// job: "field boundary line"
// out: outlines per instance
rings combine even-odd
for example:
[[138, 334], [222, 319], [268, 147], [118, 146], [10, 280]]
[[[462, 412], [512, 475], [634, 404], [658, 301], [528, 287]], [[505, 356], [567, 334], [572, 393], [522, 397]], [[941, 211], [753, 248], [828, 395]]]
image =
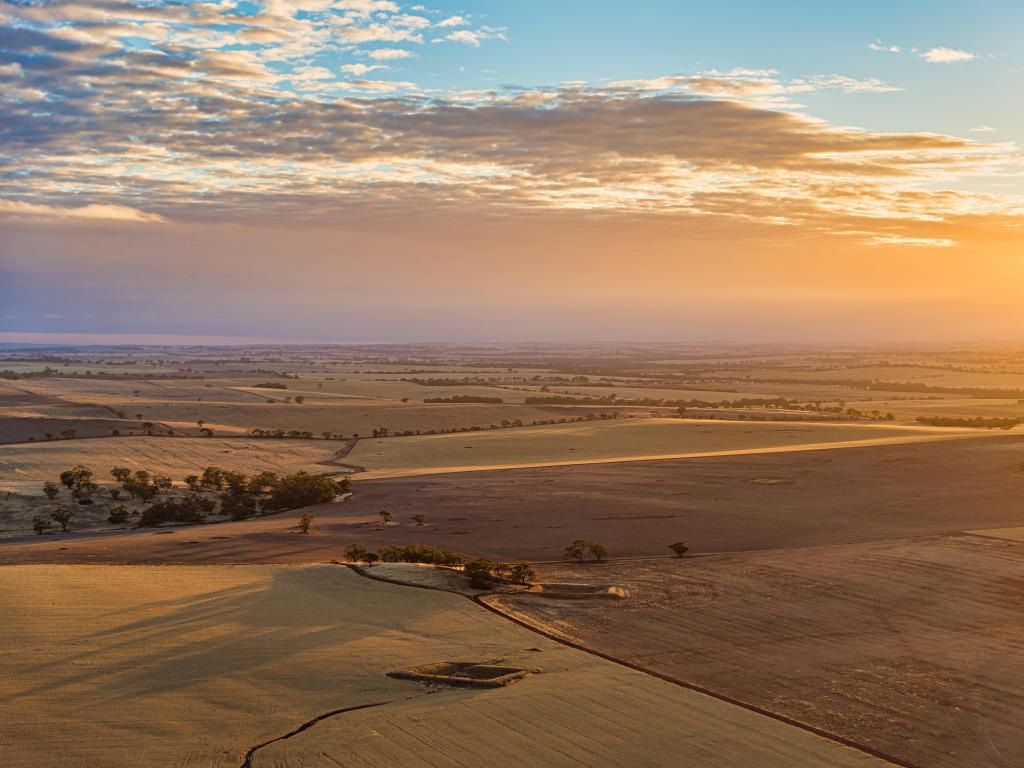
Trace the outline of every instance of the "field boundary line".
[[528, 630], [560, 644], [686, 689], [702, 694], [811, 733], [818, 736], [885, 761], [900, 768], [924, 768], [915, 764], [881, 751], [787, 716], [732, 697], [692, 682], [679, 679], [641, 666], [627, 660], [610, 655], [536, 626], [531, 623], [487, 602], [485, 598], [501, 593], [466, 596], [471, 601], [491, 612]]
[[682, 680], [647, 668], [589, 647], [539, 627], [489, 603], [486, 598], [502, 593], [489, 593], [473, 595], [459, 593], [437, 586], [421, 584], [402, 583], [371, 574], [354, 564], [343, 564], [348, 568], [364, 578], [394, 585], [438, 591], [459, 595], [490, 612], [527, 630], [559, 644], [666, 682], [744, 709], [800, 729], [848, 748], [856, 750], [900, 768], [923, 768], [918, 765], [779, 713], [743, 701], [692, 682]]

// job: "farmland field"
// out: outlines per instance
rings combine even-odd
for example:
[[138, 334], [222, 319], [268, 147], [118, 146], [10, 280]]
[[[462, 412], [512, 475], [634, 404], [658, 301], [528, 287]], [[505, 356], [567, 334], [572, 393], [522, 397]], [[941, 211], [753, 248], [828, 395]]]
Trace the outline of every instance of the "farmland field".
[[53, 480], [64, 470], [78, 463], [86, 462], [99, 478], [108, 478], [111, 467], [120, 466], [167, 474], [178, 481], [210, 464], [250, 472], [265, 469], [278, 472], [311, 471], [327, 471], [318, 462], [330, 459], [340, 443], [320, 440], [281, 440], [151, 437], [130, 437], [58, 441], [50, 443], [24, 444], [0, 446], [0, 487], [20, 488], [38, 485], [46, 480]]
[[[0, 656], [0, 739], [16, 768], [151, 766], [240, 766], [250, 757], [254, 766], [323, 764], [448, 766], [472, 759], [491, 765], [509, 765], [509, 749], [516, 749], [516, 763], [557, 766], [680, 765], [673, 746], [684, 741], [694, 764], [741, 768], [754, 760], [759, 766], [786, 768], [800, 762], [864, 768], [885, 763], [791, 726], [558, 645], [507, 622], [454, 595], [370, 582], [341, 567], [47, 567], [7, 567], [0, 588], [0, 646], [20, 650]], [[534, 669], [538, 672], [505, 689], [434, 689], [385, 674], [418, 664], [466, 658]], [[285, 738], [302, 725], [328, 714], [296, 738]], [[356, 707], [369, 708], [330, 716], [333, 711]]]
[[553, 425], [467, 434], [420, 436], [361, 441], [345, 461], [366, 468], [366, 478], [396, 477], [423, 474], [567, 464], [675, 458], [704, 455], [770, 452], [847, 447], [854, 445], [890, 444], [954, 438], [978, 433], [965, 430], [941, 430], [883, 424], [769, 423], [691, 419], [664, 419], [650, 418], [590, 422], [581, 424]]
[[[919, 416], [1013, 418], [1024, 416], [1017, 398], [984, 389], [1016, 386], [1024, 357], [1013, 351], [951, 352], [694, 347], [410, 347], [89, 350], [12, 354], [0, 392], [0, 648], [0, 745], [22, 766], [272, 768], [325, 766], [576, 765], [807, 768], [893, 764], [915, 768], [1001, 768], [1024, 761], [1024, 683], [1017, 604], [1024, 570], [1024, 429], [936, 427], [915, 422]], [[538, 671], [504, 689], [435, 688], [386, 676], [388, 672], [449, 661], [498, 663]], [[237, 472], [347, 476], [352, 494], [321, 478], [298, 478], [316, 494], [289, 496], [281, 478], [221, 478], [185, 487], [182, 479], [209, 466]], [[408, 553], [439, 551], [447, 562], [489, 557], [500, 580], [470, 584], [461, 569], [409, 565]], [[168, 475], [178, 484], [146, 496], [108, 474], [114, 465]], [[343, 566], [362, 549], [384, 559], [369, 575], [429, 587], [421, 589], [365, 579]], [[608, 550], [606, 563], [564, 563], [566, 546], [589, 539]], [[530, 596], [501, 574], [524, 559], [535, 567]], [[78, 463], [90, 467], [93, 481], [43, 488]], [[669, 544], [682, 541], [690, 548], [684, 559], [670, 557]], [[702, 401], [679, 413], [678, 399]]]
[[[565, 545], [576, 538], [597, 538], [617, 557], [664, 555], [668, 544], [684, 538], [699, 553], [813, 546], [940, 534], [948, 531], [1019, 526], [1024, 508], [1024, 484], [1017, 469], [1024, 454], [1024, 436], [1012, 433], [969, 439], [816, 451], [737, 455], [665, 461], [574, 465], [369, 480], [355, 476], [353, 497], [343, 502], [312, 507], [316, 522], [311, 536], [294, 536], [296, 514], [265, 516], [240, 522], [156, 531], [144, 530], [84, 538], [68, 535], [0, 543], [0, 563], [29, 562], [324, 562], [338, 557], [347, 545], [357, 543], [374, 548], [417, 543], [504, 560], [550, 560], [559, 558]], [[395, 521], [383, 527], [377, 514], [384, 509], [394, 512]], [[425, 514], [425, 525], [415, 525], [413, 514]]]
[[916, 765], [940, 768], [1019, 765], [1024, 759], [1024, 733], [1018, 715], [1024, 706], [1024, 659], [1019, 651], [1024, 619], [1019, 609], [1024, 546], [966, 535], [818, 548], [599, 565], [545, 565], [537, 580], [622, 584], [629, 597], [615, 601], [564, 601], [505, 595], [487, 599], [541, 627], [647, 668], [695, 683], [898, 756]]

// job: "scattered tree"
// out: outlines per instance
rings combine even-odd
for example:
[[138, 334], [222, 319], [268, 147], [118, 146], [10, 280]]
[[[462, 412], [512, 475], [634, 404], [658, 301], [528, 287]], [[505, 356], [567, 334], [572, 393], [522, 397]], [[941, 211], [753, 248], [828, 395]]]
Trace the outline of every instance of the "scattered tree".
[[423, 526], [425, 519], [425, 515], [421, 513], [418, 513], [411, 515], [411, 520], [418, 526]]
[[41, 535], [52, 529], [52, 523], [48, 520], [38, 515], [34, 516], [32, 521], [33, 529], [37, 535]]
[[306, 513], [301, 516], [297, 526], [302, 534], [309, 534], [312, 523], [314, 519], [314, 515], [310, 513]]
[[51, 518], [60, 525], [63, 532], [68, 531], [68, 526], [74, 515], [73, 509], [59, 508], [51, 513]]
[[494, 562], [485, 558], [476, 558], [466, 562], [463, 571], [464, 575], [468, 578], [472, 587], [479, 588], [484, 588], [494, 579], [493, 574], [495, 566]]
[[681, 542], [677, 542], [672, 544], [668, 545], [670, 549], [674, 552], [677, 557], [681, 557], [690, 549], [685, 543]]
[[347, 546], [344, 552], [345, 559], [351, 562], [367, 562], [369, 553], [364, 547], [355, 544]]
[[581, 539], [573, 542], [564, 549], [562, 559], [567, 560], [575, 559], [583, 562], [588, 552], [595, 562], [599, 562], [605, 558], [608, 554], [607, 550], [601, 543], [591, 540], [585, 540]]
[[112, 524], [122, 524], [126, 522], [129, 516], [129, 510], [123, 505], [119, 505], [110, 509], [108, 518], [108, 522]]
[[379, 515], [383, 525], [387, 526], [394, 517], [393, 513], [387, 510], [380, 510]]
[[524, 561], [511, 566], [508, 576], [508, 580], [513, 583], [522, 585], [528, 583], [534, 579], [536, 575], [534, 570], [530, 563]]
[[60, 482], [68, 488], [71, 489], [78, 483], [86, 481], [90, 481], [93, 476], [93, 472], [83, 465], [77, 465], [70, 470], [62, 472], [60, 476]]
[[59, 495], [59, 486], [51, 481], [46, 481], [43, 486], [43, 491], [48, 500], [53, 501]]

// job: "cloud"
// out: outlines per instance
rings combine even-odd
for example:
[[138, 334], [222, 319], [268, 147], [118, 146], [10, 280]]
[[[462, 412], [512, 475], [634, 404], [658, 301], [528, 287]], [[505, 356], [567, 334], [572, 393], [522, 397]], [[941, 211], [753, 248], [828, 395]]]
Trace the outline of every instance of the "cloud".
[[952, 63], [972, 61], [977, 58], [976, 54], [961, 50], [944, 47], [935, 47], [927, 50], [919, 54], [921, 58], [930, 63]]
[[795, 95], [837, 89], [847, 93], [885, 93], [899, 91], [903, 89], [874, 78], [863, 80], [837, 74], [813, 76], [789, 80], [780, 80], [774, 70], [735, 69], [725, 73], [712, 69], [696, 75], [672, 75], [643, 80], [614, 81], [608, 86], [615, 89], [654, 92], [687, 92], [695, 94], [750, 100], [766, 104], [797, 106], [790, 99]]
[[475, 47], [479, 47], [482, 41], [490, 39], [496, 39], [507, 40], [507, 36], [505, 30], [485, 27], [477, 30], [460, 30], [454, 31], [440, 38], [436, 38], [431, 42], [438, 43], [447, 41], [469, 45]]
[[413, 56], [413, 53], [405, 49], [387, 48], [368, 51], [366, 55], [375, 60], [380, 61], [385, 61], [405, 59]]
[[402, 90], [417, 90], [418, 88], [415, 83], [403, 81], [364, 80], [349, 81], [343, 84], [346, 88], [367, 91], [372, 91], [385, 93], [389, 93]]
[[451, 16], [439, 22], [435, 26], [442, 28], [447, 28], [451, 27], [464, 26], [468, 24], [467, 20], [463, 16], [454, 15], [456, 16]]
[[917, 247], [949, 248], [956, 245], [956, 241], [946, 238], [932, 238], [897, 236], [881, 236], [872, 238], [869, 242], [874, 245], [891, 245]]
[[387, 69], [387, 67], [383, 65], [369, 65], [361, 63], [356, 63], [352, 64], [346, 64], [341, 66], [341, 72], [358, 76], [362, 76], [371, 72], [381, 70]]
[[[357, 212], [367, 220], [399, 222], [440, 209], [522, 215], [565, 212], [738, 221], [859, 237], [946, 237], [915, 229], [984, 218], [1009, 222], [1024, 213], [1024, 203], [1011, 195], [981, 194], [966, 178], [1019, 174], [1022, 161], [1016, 148], [932, 133], [882, 133], [835, 125], [800, 114], [796, 97], [828, 91], [885, 94], [899, 87], [876, 79], [823, 73], [788, 80], [772, 69], [713, 70], [596, 85], [581, 81], [546, 87], [507, 87], [445, 93], [409, 82], [366, 77], [387, 65], [327, 57], [327, 51], [385, 62], [411, 53], [405, 48], [359, 48], [352, 40], [417, 35], [423, 24], [396, 3], [275, 0], [255, 14], [239, 16], [235, 3], [155, 5], [113, 0], [14, 6], [19, 22], [0, 28], [0, 93], [15, 96], [0, 100], [0, 141], [5, 147], [0, 185], [5, 215], [161, 221], [161, 217], [131, 207], [139, 200], [175, 220], [263, 220], [272, 213], [292, 221], [334, 221]], [[505, 35], [499, 28], [453, 29], [447, 37], [470, 45]], [[151, 36], [143, 48], [124, 41], [140, 29]], [[239, 42], [245, 29], [267, 42]]]
[[875, 51], [897, 54], [902, 52], [902, 48], [899, 46], [885, 44], [880, 40], [876, 38], [874, 41], [868, 44], [868, 48]]
[[90, 204], [79, 207], [71, 207], [36, 204], [14, 200], [0, 199], [0, 215], [27, 216], [42, 216], [67, 219], [94, 219], [146, 223], [167, 223], [166, 219], [158, 214], [148, 213], [135, 208], [116, 204]]
[[990, 133], [998, 131], [993, 127], [985, 125], [985, 126], [972, 127], [969, 130], [974, 133]]

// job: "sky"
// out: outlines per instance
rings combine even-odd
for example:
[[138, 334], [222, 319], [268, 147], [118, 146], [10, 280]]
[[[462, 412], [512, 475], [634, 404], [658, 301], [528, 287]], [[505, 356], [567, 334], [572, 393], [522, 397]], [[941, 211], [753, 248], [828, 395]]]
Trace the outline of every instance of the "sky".
[[0, 0], [0, 341], [230, 338], [314, 342], [594, 340], [915, 342], [1024, 341], [1024, 99], [1024, 3], [1002, 2], [689, 2], [685, 0], [537, 0], [409, 3], [398, 0]]

